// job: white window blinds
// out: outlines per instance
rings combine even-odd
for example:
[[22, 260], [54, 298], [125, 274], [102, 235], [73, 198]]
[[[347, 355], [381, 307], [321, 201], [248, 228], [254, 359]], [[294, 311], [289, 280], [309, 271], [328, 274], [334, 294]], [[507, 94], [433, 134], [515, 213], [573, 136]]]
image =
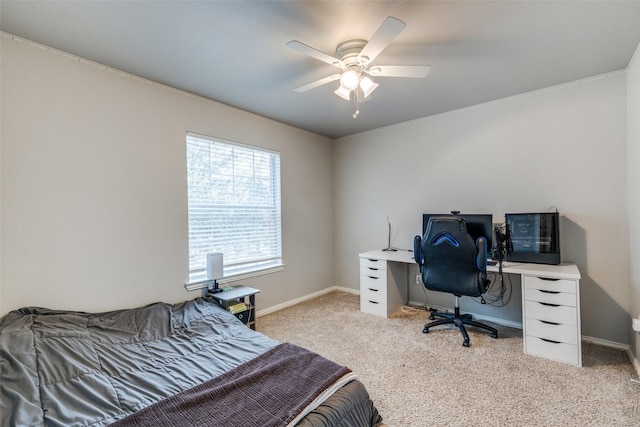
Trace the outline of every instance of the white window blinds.
[[223, 256], [225, 277], [266, 269], [282, 265], [280, 174], [280, 157], [277, 153], [188, 133], [187, 140], [188, 213], [189, 235], [189, 283], [206, 279], [206, 253], [221, 252]]

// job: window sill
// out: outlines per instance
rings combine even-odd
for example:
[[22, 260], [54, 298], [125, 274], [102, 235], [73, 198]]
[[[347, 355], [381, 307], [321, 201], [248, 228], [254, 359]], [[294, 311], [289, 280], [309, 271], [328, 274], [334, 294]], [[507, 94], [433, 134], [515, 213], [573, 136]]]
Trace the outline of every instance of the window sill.
[[[284, 270], [286, 264], [281, 264], [281, 265], [270, 267], [264, 269], [230, 275], [218, 280], [218, 286], [225, 285], [237, 281], [274, 273], [279, 272]], [[208, 287], [215, 282], [212, 280], [204, 280], [200, 281], [189, 282], [185, 284], [186, 291], [192, 291]]]

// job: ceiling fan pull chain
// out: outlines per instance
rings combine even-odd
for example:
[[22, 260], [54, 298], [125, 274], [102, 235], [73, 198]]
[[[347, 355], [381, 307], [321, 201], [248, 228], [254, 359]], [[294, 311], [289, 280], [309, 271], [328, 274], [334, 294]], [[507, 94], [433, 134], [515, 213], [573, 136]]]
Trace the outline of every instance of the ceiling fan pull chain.
[[358, 89], [356, 88], [354, 91], [354, 113], [352, 117], [355, 119], [358, 117], [359, 113], [358, 93]]

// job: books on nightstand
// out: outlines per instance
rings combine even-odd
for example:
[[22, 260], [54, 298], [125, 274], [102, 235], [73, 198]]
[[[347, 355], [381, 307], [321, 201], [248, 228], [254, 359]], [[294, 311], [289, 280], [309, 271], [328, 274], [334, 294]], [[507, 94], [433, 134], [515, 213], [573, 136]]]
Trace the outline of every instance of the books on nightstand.
[[231, 313], [234, 314], [242, 312], [247, 310], [249, 307], [246, 303], [242, 302], [230, 306], [226, 309]]

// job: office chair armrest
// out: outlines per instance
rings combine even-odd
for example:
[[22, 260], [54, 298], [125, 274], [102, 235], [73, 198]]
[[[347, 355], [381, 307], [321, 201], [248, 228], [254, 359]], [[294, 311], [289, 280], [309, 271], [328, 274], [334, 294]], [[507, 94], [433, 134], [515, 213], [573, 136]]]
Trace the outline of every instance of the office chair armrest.
[[420, 270], [422, 270], [424, 263], [424, 262], [421, 245], [422, 240], [421, 236], [417, 235], [414, 238], [414, 259], [416, 263], [420, 266]]
[[486, 271], [487, 265], [487, 240], [483, 237], [479, 237], [476, 241], [477, 254], [476, 257], [476, 265], [478, 269], [482, 271]]

